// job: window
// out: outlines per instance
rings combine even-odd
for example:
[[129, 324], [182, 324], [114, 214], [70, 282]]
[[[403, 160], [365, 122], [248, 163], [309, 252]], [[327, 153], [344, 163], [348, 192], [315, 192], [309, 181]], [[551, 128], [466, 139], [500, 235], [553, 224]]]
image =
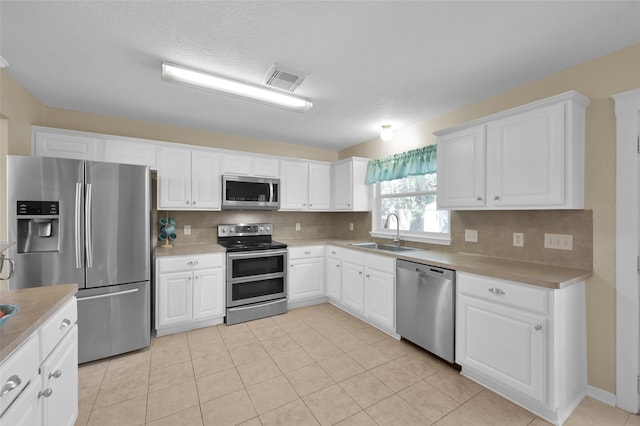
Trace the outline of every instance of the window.
[[436, 209], [436, 196], [437, 172], [424, 175], [416, 175], [394, 180], [384, 181], [376, 183], [376, 202], [373, 214], [373, 223], [372, 236], [376, 237], [389, 238], [396, 234], [396, 219], [392, 216], [388, 230], [383, 227], [389, 214], [395, 213], [399, 218], [401, 239], [439, 244], [450, 244], [449, 219], [449, 211]]

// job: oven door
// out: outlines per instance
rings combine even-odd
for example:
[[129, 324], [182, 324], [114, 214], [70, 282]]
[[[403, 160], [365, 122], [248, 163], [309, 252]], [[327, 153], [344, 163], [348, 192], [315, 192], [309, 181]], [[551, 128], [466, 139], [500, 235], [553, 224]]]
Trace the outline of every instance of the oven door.
[[282, 248], [277, 250], [269, 250], [227, 253], [227, 307], [239, 306], [287, 297], [287, 278], [286, 274], [287, 250]]

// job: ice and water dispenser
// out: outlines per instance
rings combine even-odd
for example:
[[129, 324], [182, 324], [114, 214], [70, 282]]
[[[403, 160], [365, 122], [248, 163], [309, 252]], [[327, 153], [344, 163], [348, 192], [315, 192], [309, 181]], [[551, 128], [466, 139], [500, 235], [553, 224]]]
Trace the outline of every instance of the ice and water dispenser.
[[17, 253], [23, 253], [51, 252], [59, 250], [59, 201], [17, 201]]

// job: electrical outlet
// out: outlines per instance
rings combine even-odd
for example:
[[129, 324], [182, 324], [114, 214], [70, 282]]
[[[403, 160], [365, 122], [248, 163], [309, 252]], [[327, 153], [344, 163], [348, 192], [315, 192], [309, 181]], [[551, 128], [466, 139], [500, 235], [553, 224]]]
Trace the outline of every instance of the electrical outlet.
[[191, 235], [191, 226], [189, 225], [184, 225], [184, 232], [183, 230], [184, 235]]
[[465, 229], [465, 241], [468, 242], [478, 242], [478, 232], [477, 230], [473, 230]]
[[301, 225], [300, 223], [296, 223], [295, 225], [295, 229], [296, 231], [300, 231], [301, 229]]
[[353, 231], [354, 229], [354, 223], [350, 223], [349, 228], [350, 231]]
[[573, 235], [569, 234], [552, 234], [544, 233], [544, 248], [548, 248], [552, 249], [573, 251]]
[[523, 247], [524, 245], [524, 234], [522, 233], [513, 233], [513, 246], [516, 247]]

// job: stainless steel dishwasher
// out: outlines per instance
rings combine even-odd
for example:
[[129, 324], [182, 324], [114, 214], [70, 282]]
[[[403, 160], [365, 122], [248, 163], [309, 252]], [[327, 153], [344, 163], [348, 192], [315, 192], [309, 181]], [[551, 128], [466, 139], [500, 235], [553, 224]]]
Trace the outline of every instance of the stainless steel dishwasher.
[[401, 336], [449, 362], [454, 363], [455, 298], [455, 271], [402, 260], [397, 260], [396, 289], [396, 330]]

